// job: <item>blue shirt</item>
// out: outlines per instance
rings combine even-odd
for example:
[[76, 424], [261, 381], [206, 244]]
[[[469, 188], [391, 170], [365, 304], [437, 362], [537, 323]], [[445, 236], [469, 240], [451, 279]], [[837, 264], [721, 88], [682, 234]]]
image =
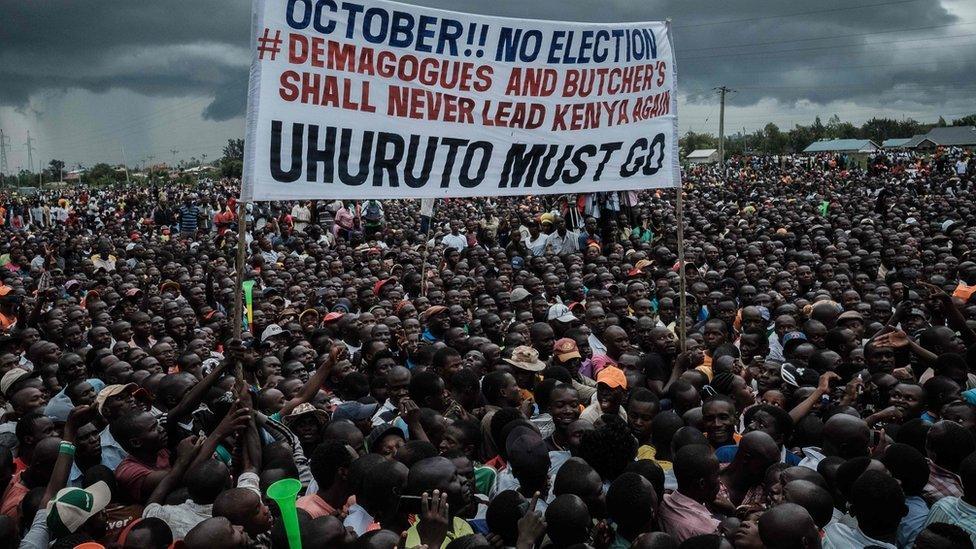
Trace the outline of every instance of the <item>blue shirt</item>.
[[[64, 389], [51, 398], [45, 409], [44, 414], [59, 422], [66, 422], [70, 412], [74, 407], [69, 397], [65, 393]], [[94, 388], [96, 394], [106, 387], [102, 380], [95, 378], [85, 380]]]
[[896, 541], [898, 546], [903, 548], [912, 547], [918, 534], [923, 530], [927, 521], [929, 513], [929, 508], [924, 499], [918, 496], [906, 497], [906, 504], [908, 508], [908, 513], [900, 522], [897, 532]]
[[[734, 445], [725, 445], [715, 450], [715, 454], [720, 463], [731, 463], [736, 456], [738, 447]], [[801, 458], [789, 451], [787, 451], [781, 447], [781, 462], [791, 466], [799, 465]]]

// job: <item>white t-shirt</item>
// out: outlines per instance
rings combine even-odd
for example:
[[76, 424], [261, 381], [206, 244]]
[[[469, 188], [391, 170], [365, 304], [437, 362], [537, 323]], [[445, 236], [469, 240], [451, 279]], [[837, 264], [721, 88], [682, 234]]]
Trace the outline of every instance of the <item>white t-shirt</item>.
[[443, 237], [441, 241], [445, 246], [456, 249], [460, 251], [464, 250], [467, 246], [467, 240], [465, 236], [461, 235], [448, 234]]

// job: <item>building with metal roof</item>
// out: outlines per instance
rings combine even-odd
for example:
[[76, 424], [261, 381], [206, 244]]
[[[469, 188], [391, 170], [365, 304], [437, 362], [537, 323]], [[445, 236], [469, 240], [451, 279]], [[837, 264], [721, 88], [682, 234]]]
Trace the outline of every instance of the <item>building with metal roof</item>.
[[824, 152], [845, 153], [869, 153], [877, 151], [881, 148], [877, 144], [870, 140], [866, 139], [822, 139], [811, 144], [802, 152], [807, 153], [820, 153]]

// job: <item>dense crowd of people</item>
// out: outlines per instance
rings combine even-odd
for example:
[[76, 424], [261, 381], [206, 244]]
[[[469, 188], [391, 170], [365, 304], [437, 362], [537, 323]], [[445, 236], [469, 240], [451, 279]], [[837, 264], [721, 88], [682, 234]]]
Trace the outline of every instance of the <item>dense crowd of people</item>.
[[244, 314], [236, 310], [237, 182], [107, 188], [68, 187], [28, 196], [0, 192], [0, 494], [0, 547], [119, 547], [127, 549], [289, 547], [288, 510], [267, 495], [269, 485], [298, 478], [297, 526], [303, 548], [484, 548], [962, 548], [976, 541], [976, 216], [972, 157], [957, 149], [928, 155], [882, 154], [863, 162], [841, 157], [735, 157], [723, 168], [699, 165], [684, 172], [684, 283], [678, 255], [674, 189], [588, 195], [438, 200], [433, 210], [419, 201], [256, 203], [245, 208]]

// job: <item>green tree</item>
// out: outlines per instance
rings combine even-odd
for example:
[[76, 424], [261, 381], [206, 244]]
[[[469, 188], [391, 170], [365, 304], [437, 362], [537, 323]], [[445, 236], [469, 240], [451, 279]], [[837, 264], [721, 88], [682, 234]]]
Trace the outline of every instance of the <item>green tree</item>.
[[238, 178], [242, 177], [244, 153], [244, 139], [229, 139], [227, 145], [223, 150], [223, 156], [219, 161], [221, 177]]
[[46, 178], [50, 181], [61, 181], [62, 173], [65, 167], [65, 162], [57, 159], [53, 159], [49, 162], [49, 166], [47, 170]]
[[971, 114], [964, 117], [958, 119], [954, 119], [951, 126], [976, 126], [976, 114]]
[[686, 134], [679, 139], [679, 145], [685, 155], [690, 153], [695, 150], [704, 149], [710, 149], [717, 148], [717, 138], [709, 133], [697, 133], [689, 130]]

